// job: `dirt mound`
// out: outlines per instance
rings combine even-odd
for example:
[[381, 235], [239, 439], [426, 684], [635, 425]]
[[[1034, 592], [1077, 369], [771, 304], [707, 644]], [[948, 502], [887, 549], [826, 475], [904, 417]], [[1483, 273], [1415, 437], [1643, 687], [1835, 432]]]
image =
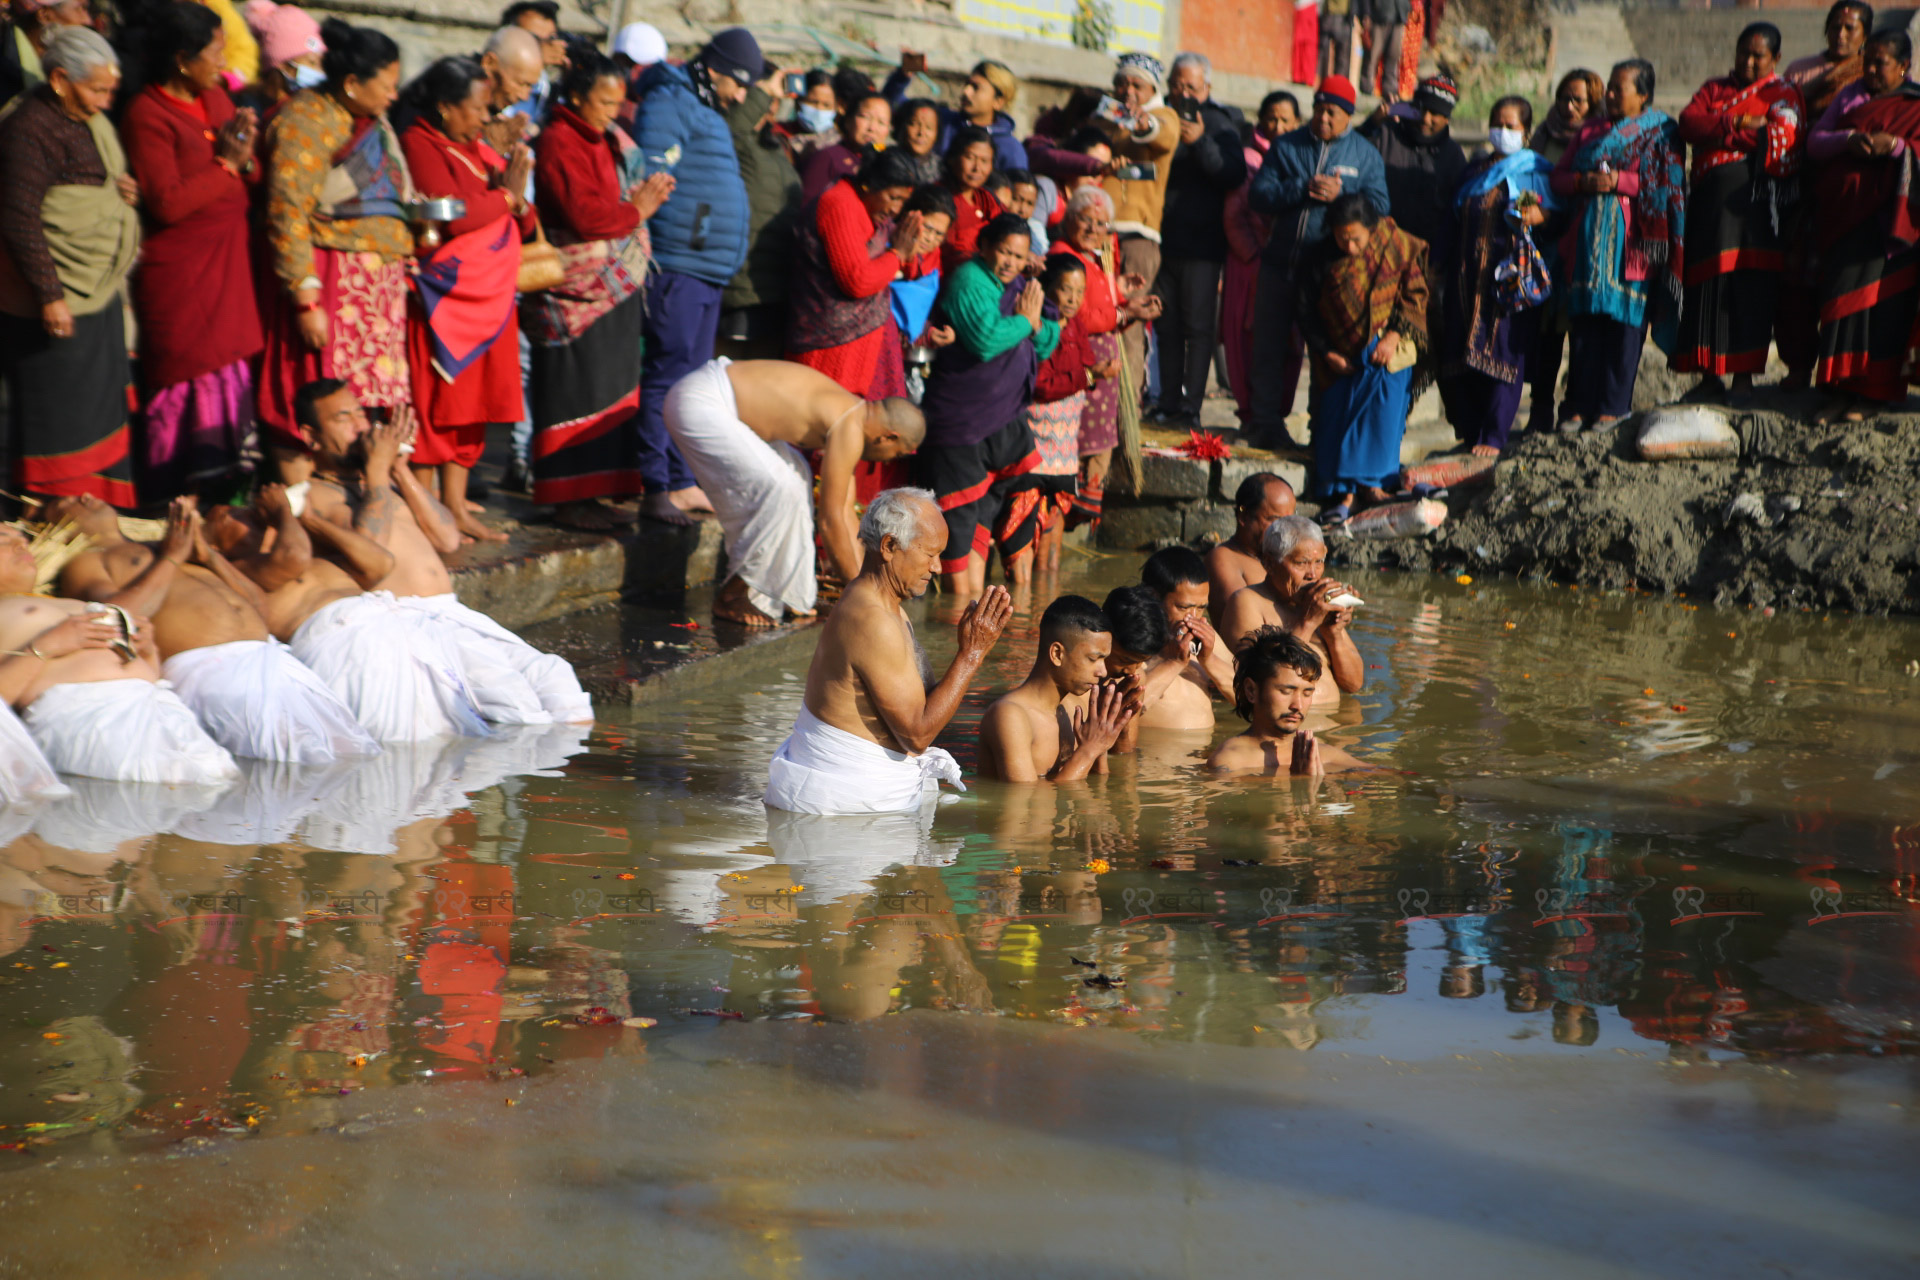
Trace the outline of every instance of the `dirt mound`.
[[1920, 478], [1920, 416], [1887, 416], [1861, 424], [1821, 427], [1771, 411], [1730, 414], [1742, 444], [1738, 460], [1641, 462], [1634, 451], [1639, 415], [1610, 433], [1522, 437], [1496, 468], [1492, 485], [1450, 494], [1448, 522], [1430, 538], [1373, 544], [1330, 538], [1334, 562], [1481, 574], [1499, 572], [1607, 587], [1676, 592], [1722, 604], [1841, 608], [1863, 613], [1920, 613], [1920, 525], [1915, 481]]

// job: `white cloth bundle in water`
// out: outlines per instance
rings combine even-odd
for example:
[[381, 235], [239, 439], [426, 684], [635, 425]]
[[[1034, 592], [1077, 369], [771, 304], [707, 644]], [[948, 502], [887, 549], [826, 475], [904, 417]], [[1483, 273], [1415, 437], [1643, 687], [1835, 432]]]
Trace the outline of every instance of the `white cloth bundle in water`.
[[915, 757], [894, 751], [824, 723], [802, 706], [794, 728], [772, 758], [764, 803], [773, 808], [804, 814], [837, 815], [902, 812], [916, 808], [938, 791], [939, 781], [946, 781], [965, 791], [957, 761], [945, 749], [931, 748]]
[[724, 530], [730, 575], [743, 580], [752, 607], [777, 620], [786, 609], [812, 613], [817, 601], [811, 469], [797, 448], [787, 443], [765, 441], [740, 419], [725, 357], [705, 364], [678, 382], [669, 392], [663, 409], [666, 428], [710, 501]]
[[401, 606], [389, 592], [371, 592], [331, 602], [308, 618], [291, 638], [291, 651], [341, 697], [364, 729], [380, 742], [407, 742], [452, 735], [483, 737], [489, 733], [461, 661], [439, 629], [420, 626], [420, 611]]
[[50, 845], [67, 850], [104, 854], [116, 853], [125, 843], [176, 830], [194, 815], [206, 811], [240, 788], [227, 783], [184, 786], [114, 781], [75, 776], [71, 781], [72, 795], [42, 808], [33, 827], [36, 836]]
[[69, 791], [21, 721], [8, 706], [0, 703], [0, 806], [17, 806], [65, 796]]
[[57, 684], [46, 689], [26, 709], [23, 720], [49, 762], [58, 772], [108, 780], [189, 785], [225, 784], [240, 776], [232, 756], [206, 733], [190, 710], [164, 682], [121, 679], [101, 682]]
[[451, 592], [442, 595], [396, 597], [398, 604], [443, 641], [463, 663], [466, 680], [485, 719], [495, 724], [528, 725], [592, 722], [592, 701], [582, 688], [570, 664], [558, 656], [537, 649], [487, 615], [461, 604]]
[[183, 651], [166, 660], [162, 672], [212, 737], [236, 756], [308, 764], [328, 764], [340, 759], [377, 754], [380, 747], [336, 693], [277, 640], [233, 642]]

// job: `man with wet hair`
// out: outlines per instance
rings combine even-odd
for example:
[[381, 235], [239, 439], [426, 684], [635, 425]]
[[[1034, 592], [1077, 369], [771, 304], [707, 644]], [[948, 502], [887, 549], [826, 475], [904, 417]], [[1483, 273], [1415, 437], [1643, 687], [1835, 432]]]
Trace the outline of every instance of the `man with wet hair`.
[[803, 453], [820, 451], [818, 534], [841, 581], [851, 582], [863, 568], [854, 503], [856, 466], [862, 461], [887, 463], [915, 452], [925, 437], [925, 422], [919, 408], [903, 397], [866, 401], [811, 367], [784, 360], [730, 361], [722, 356], [689, 374], [669, 391], [663, 416], [667, 431], [714, 508], [725, 533], [730, 576], [715, 599], [715, 616], [751, 627], [777, 626], [783, 612], [811, 617], [817, 600], [813, 474]]
[[932, 746], [958, 709], [967, 687], [1011, 618], [1012, 602], [1004, 587], [994, 585], [962, 612], [957, 623], [958, 651], [945, 676], [935, 684], [902, 605], [927, 591], [946, 543], [946, 523], [932, 493], [925, 489], [900, 488], [883, 491], [870, 502], [857, 531], [865, 552], [863, 566], [828, 616], [809, 668], [804, 701], [794, 728], [773, 757], [765, 800], [769, 807], [798, 813], [861, 814], [912, 811], [934, 795], [941, 780], [960, 785], [959, 768], [950, 753]]
[[[1109, 679], [1114, 640], [1108, 613], [1083, 597], [1068, 594], [1055, 600], [1042, 615], [1037, 658], [1025, 681], [992, 704], [982, 718], [976, 752], [980, 775], [1012, 782], [1075, 781], [1106, 770], [1106, 757], [1134, 716], [1134, 708], [1118, 682]], [[1069, 702], [1081, 704], [1070, 712]]]
[[1208, 581], [1208, 609], [1216, 626], [1221, 625], [1229, 598], [1240, 588], [1265, 581], [1266, 571], [1261, 560], [1261, 541], [1269, 524], [1276, 519], [1294, 514], [1296, 503], [1294, 490], [1286, 480], [1270, 472], [1260, 472], [1243, 479], [1235, 494], [1236, 530], [1230, 538], [1214, 547], [1207, 557]]
[[1341, 693], [1357, 693], [1364, 685], [1364, 665], [1348, 631], [1352, 609], [1336, 607], [1332, 601], [1350, 590], [1344, 583], [1324, 577], [1325, 543], [1319, 525], [1304, 516], [1290, 515], [1272, 521], [1261, 540], [1266, 581], [1239, 589], [1228, 602], [1220, 632], [1236, 654], [1261, 627], [1281, 626], [1317, 651], [1325, 669], [1320, 673], [1315, 705], [1325, 708], [1337, 706]]
[[1142, 567], [1142, 587], [1158, 600], [1170, 631], [1155, 674], [1164, 669], [1170, 675], [1155, 692], [1149, 692], [1140, 719], [1140, 729], [1211, 729], [1215, 722], [1213, 696], [1216, 690], [1224, 697], [1232, 697], [1232, 657], [1205, 616], [1210, 577], [1204, 560], [1188, 546], [1173, 546], [1154, 553]]
[[1209, 760], [1209, 767], [1223, 773], [1314, 777], [1369, 767], [1340, 748], [1321, 743], [1303, 724], [1323, 672], [1320, 657], [1310, 646], [1280, 627], [1265, 627], [1256, 632], [1237, 657], [1234, 679], [1237, 712], [1250, 723], [1248, 730], [1225, 741]]

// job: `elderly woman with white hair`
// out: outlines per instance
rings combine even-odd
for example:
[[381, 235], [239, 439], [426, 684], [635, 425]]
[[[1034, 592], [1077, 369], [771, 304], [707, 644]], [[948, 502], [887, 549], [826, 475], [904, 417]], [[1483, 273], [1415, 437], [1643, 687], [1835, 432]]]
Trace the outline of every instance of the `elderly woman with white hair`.
[[[1068, 254], [1082, 262], [1086, 272], [1086, 292], [1080, 314], [1096, 363], [1103, 367], [1120, 356], [1122, 332], [1159, 314], [1159, 299], [1146, 293], [1147, 282], [1139, 275], [1117, 275], [1118, 249], [1112, 226], [1114, 207], [1112, 198], [1100, 187], [1082, 187], [1069, 199], [1059, 235], [1050, 247], [1050, 255]], [[1095, 384], [1088, 392], [1077, 445], [1084, 464], [1081, 479], [1066, 526], [1072, 528], [1098, 520], [1112, 455], [1119, 438], [1119, 381], [1109, 377]]]
[[0, 131], [0, 356], [8, 380], [15, 487], [35, 496], [93, 495], [116, 507], [134, 506], [126, 408], [130, 376], [121, 292], [139, 248], [138, 188], [112, 125], [104, 114], [120, 84], [119, 58], [102, 36], [84, 27], [62, 27], [50, 36], [41, 55], [48, 81], [23, 97]]

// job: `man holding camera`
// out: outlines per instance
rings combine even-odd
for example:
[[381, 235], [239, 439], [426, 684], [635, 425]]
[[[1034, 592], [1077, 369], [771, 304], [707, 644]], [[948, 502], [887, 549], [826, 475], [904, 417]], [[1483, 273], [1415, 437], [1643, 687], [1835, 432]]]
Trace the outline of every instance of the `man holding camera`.
[[[1173, 155], [1181, 140], [1181, 119], [1161, 97], [1166, 77], [1161, 62], [1146, 53], [1128, 53], [1119, 57], [1111, 98], [1097, 117], [1112, 139], [1112, 172], [1103, 185], [1114, 204], [1113, 230], [1119, 238], [1121, 275], [1136, 275], [1142, 280], [1141, 293], [1153, 290], [1161, 264], [1161, 227]], [[1138, 399], [1145, 382], [1146, 335], [1144, 325], [1127, 327], [1123, 339], [1128, 385], [1124, 390]]]

